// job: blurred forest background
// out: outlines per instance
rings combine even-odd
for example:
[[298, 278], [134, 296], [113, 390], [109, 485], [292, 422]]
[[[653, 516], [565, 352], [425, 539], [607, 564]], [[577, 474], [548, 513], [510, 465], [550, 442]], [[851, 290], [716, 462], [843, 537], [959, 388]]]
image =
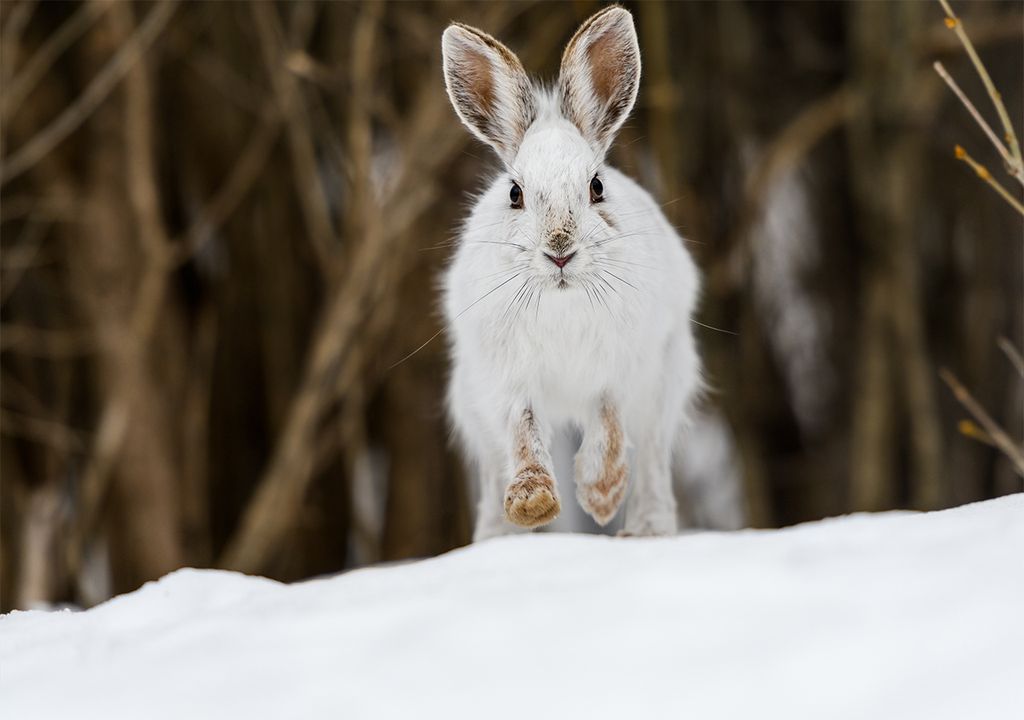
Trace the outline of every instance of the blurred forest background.
[[[56, 2], [5, 0], [0, 5], [0, 169], [2, 420], [2, 607], [102, 600], [183, 565], [234, 568], [291, 580], [379, 561], [436, 554], [469, 541], [472, 518], [464, 468], [449, 439], [442, 403], [448, 361], [443, 334], [395, 366], [439, 330], [436, 287], [460, 217], [494, 160], [460, 125], [445, 96], [440, 64], [440, 32], [454, 18], [501, 37], [541, 77], [554, 78], [564, 44], [597, 2]], [[712, 393], [678, 479], [686, 522], [706, 526], [776, 526], [858, 510], [946, 507], [1021, 490], [1021, 480], [1000, 452], [957, 431], [963, 411], [937, 374], [947, 366], [1015, 439], [1021, 437], [1022, 384], [996, 343], [1001, 335], [1022, 346], [1022, 220], [953, 154], [957, 142], [1001, 176], [999, 157], [930, 65], [939, 58], [996, 128], [993, 108], [938, 4], [928, 2], [632, 2], [645, 66], [638, 104], [609, 159], [653, 191], [686, 238], [707, 280], [699, 333]], [[1022, 113], [1022, 15], [1019, 1], [956, 4], [1017, 125]], [[686, 496], [720, 494], [714, 513], [690, 512]]]

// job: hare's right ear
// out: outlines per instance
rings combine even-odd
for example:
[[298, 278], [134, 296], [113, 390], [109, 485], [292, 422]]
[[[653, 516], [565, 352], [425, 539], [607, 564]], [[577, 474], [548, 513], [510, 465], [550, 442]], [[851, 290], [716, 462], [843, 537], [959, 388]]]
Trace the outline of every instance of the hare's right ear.
[[536, 116], [536, 107], [533, 88], [518, 58], [506, 47], [490, 36], [472, 27], [456, 23], [447, 28], [442, 37], [443, 65], [447, 91], [452, 104], [463, 123], [479, 138], [491, 146], [507, 164], [514, 158], [524, 135]]

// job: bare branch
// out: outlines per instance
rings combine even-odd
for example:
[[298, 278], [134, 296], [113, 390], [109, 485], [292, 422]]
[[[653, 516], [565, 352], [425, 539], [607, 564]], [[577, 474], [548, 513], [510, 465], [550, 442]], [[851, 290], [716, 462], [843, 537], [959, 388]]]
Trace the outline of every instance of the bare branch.
[[8, 246], [7, 256], [0, 265], [5, 272], [3, 283], [0, 287], [0, 305], [4, 304], [10, 297], [18, 286], [26, 271], [34, 265], [41, 246], [41, 241], [49, 226], [49, 222], [29, 220], [22, 231], [18, 241], [12, 247]]
[[975, 419], [992, 439], [995, 444], [1010, 460], [1013, 464], [1017, 473], [1024, 477], [1024, 452], [992, 418], [948, 368], [942, 368], [939, 372], [941, 378], [949, 386], [957, 400]]
[[[1024, 34], [1024, 14], [995, 13], [991, 15], [979, 16], [972, 16], [972, 42], [977, 46], [994, 45], [1019, 40]], [[963, 50], [963, 46], [957, 37], [949, 35], [947, 28], [934, 27], [928, 29], [921, 34], [916, 45], [919, 54], [924, 57], [933, 57], [939, 55], [958, 56]]]
[[1012, 156], [976, 108], [945, 69], [941, 62], [936, 61], [932, 66], [964, 105], [977, 123], [989, 138], [1006, 163], [1011, 172], [1015, 171], [1014, 176], [1024, 183], [1024, 175], [1021, 175], [1019, 167], [1015, 167]]
[[328, 89], [336, 91], [344, 85], [345, 78], [311, 56], [307, 52], [300, 50], [295, 50], [288, 55], [285, 64], [289, 71], [302, 78]]
[[66, 21], [59, 28], [28, 61], [18, 75], [12, 78], [0, 100], [0, 120], [5, 121], [16, 111], [61, 54], [85, 32], [109, 7], [109, 3], [86, 2]]
[[331, 267], [335, 240], [327, 200], [320, 177], [307, 114], [302, 104], [302, 95], [297, 79], [288, 70], [286, 64], [287, 51], [283, 46], [282, 31], [274, 7], [268, 3], [254, 3], [252, 9], [260, 40], [260, 50], [270, 78], [276, 102], [285, 118], [291, 158], [296, 184], [296, 192], [313, 248], [324, 271]]
[[83, 123], [105, 99], [161, 33], [177, 7], [177, 0], [166, 0], [152, 10], [133, 35], [89, 84], [83, 93], [54, 120], [9, 157], [0, 163], [0, 185], [4, 184], [26, 172]]
[[980, 428], [974, 421], [967, 419], [963, 419], [958, 424], [958, 429], [961, 434], [990, 446], [998, 448], [995, 442], [990, 435]]
[[15, 412], [5, 408], [0, 408], [0, 431], [9, 436], [19, 436], [51, 447], [60, 452], [66, 453], [82, 451], [85, 445], [85, 436], [82, 432], [57, 422]]
[[96, 342], [91, 333], [74, 331], [39, 328], [23, 325], [3, 324], [0, 328], [0, 350], [7, 352], [16, 352], [35, 357], [64, 357], [84, 354], [96, 351]]
[[[115, 354], [118, 377], [102, 410], [89, 461], [82, 474], [80, 507], [67, 549], [67, 564], [72, 575], [78, 575], [82, 565], [82, 552], [100, 519], [116, 466], [133, 447], [129, 437], [140, 421], [153, 424], [150, 436], [158, 446], [164, 434], [153, 420], [156, 414], [139, 399], [147, 394], [150, 383], [145, 370], [145, 354], [158, 323], [172, 266], [171, 247], [161, 214], [153, 151], [150, 82], [143, 53], [139, 48], [125, 70], [126, 81], [123, 106], [124, 160], [129, 202], [143, 256], [140, 283], [129, 314], [119, 329], [119, 347]], [[121, 5], [112, 19], [120, 36], [128, 38], [122, 49], [134, 45], [146, 25], [162, 7], [165, 17], [158, 27], [165, 25], [175, 7], [163, 4], [152, 12], [132, 35], [128, 35], [132, 20], [130, 8]], [[173, 521], [168, 522], [161, 512], [154, 516], [166, 526], [154, 531], [159, 549], [153, 554], [162, 565], [173, 566], [178, 563]], [[145, 475], [149, 493], [163, 494], [172, 491], [170, 477], [157, 460]]]
[[965, 162], [975, 171], [978, 176], [986, 182], [997, 192], [1018, 212], [1024, 216], [1024, 206], [1005, 189], [999, 182], [994, 179], [989, 171], [983, 165], [972, 158], [960, 145], [955, 146], [955, 154], [956, 158]]
[[1024, 171], [1020, 147], [1010, 118], [1001, 97], [963, 27], [962, 21], [954, 14], [947, 0], [938, 0], [942, 6], [947, 16], [946, 21], [947, 27], [954, 31], [966, 50], [980, 77], [996, 109], [1005, 132], [1010, 154], [1013, 159], [1011, 166], [1011, 173], [1024, 183]]
[[274, 105], [266, 109], [257, 127], [253, 131], [230, 173], [216, 193], [199, 211], [190, 226], [176, 241], [175, 263], [180, 264], [191, 258], [198, 248], [203, 236], [216, 230], [228, 219], [244, 198], [258, 177], [268, 158], [280, 131], [282, 117]]
[[1000, 337], [997, 342], [998, 345], [1006, 355], [1022, 378], [1024, 378], [1024, 358], [1007, 337]]
[[8, 3], [3, 6], [7, 11], [3, 26], [0, 30], [0, 79], [6, 87], [6, 82], [14, 67], [18, 46], [16, 39], [23, 33], [35, 10], [36, 4], [35, 0], [27, 0], [24, 2], [16, 3]]

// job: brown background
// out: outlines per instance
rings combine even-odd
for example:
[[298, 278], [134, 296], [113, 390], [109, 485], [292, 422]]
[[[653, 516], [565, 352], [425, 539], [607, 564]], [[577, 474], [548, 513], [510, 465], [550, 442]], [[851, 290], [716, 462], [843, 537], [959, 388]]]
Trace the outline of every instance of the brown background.
[[[7, 1], [1, 4], [2, 406], [2, 607], [68, 602], [92, 604], [183, 565], [231, 567], [291, 580], [377, 561], [435, 554], [468, 542], [472, 518], [461, 463], [449, 445], [442, 400], [447, 362], [443, 334], [398, 366], [392, 365], [439, 331], [435, 288], [459, 219], [493, 161], [459, 124], [446, 99], [440, 69], [440, 33], [452, 18], [475, 25], [507, 41], [531, 70], [553, 79], [563, 44], [599, 3], [88, 3]], [[937, 375], [948, 366], [1016, 439], [1021, 437], [1021, 384], [995, 343], [1002, 334], [1021, 346], [1022, 218], [952, 156], [958, 142], [1009, 185], [993, 149], [929, 66], [940, 58], [994, 125], [996, 114], [935, 3], [643, 3], [626, 3], [635, 15], [644, 61], [640, 99], [610, 158], [654, 192], [690, 246], [708, 281], [699, 320], [700, 340], [714, 392], [706, 408], [722, 425], [742, 481], [739, 510], [754, 526], [775, 526], [857, 510], [946, 507], [1020, 490], [1020, 480], [998, 451], [956, 432], [963, 413]], [[1022, 57], [1020, 4], [979, 2], [957, 6], [1014, 118], [1021, 118]]]

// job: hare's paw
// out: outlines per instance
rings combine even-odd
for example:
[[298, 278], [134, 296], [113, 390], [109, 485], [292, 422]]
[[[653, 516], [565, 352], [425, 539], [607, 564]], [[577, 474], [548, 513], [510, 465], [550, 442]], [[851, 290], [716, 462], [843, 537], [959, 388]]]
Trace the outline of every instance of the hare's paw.
[[520, 470], [513, 481], [506, 490], [504, 505], [506, 518], [515, 525], [526, 528], [531, 528], [547, 524], [556, 518], [560, 511], [560, 504], [555, 483], [550, 473], [539, 465], [532, 465]]
[[599, 524], [603, 526], [610, 522], [617, 512], [625, 495], [627, 487], [627, 468], [624, 462], [603, 465], [594, 481], [589, 481], [577, 476], [577, 498], [581, 506]]
[[674, 509], [648, 512], [636, 512], [630, 507], [627, 512], [624, 528], [618, 533], [618, 537], [649, 537], [668, 536], [677, 534], [678, 530], [677, 518]]

